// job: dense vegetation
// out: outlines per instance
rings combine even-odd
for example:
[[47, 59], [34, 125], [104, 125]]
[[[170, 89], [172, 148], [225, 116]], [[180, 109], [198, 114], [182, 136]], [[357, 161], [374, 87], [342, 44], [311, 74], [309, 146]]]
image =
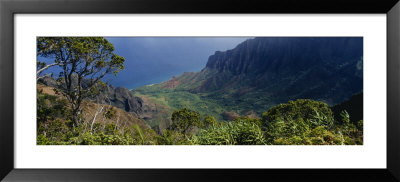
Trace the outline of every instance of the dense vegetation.
[[[325, 103], [311, 100], [297, 100], [275, 106], [263, 113], [262, 118], [239, 117], [232, 121], [217, 121], [213, 116], [201, 116], [198, 112], [185, 108], [174, 111], [171, 116], [172, 124], [160, 134], [149, 128], [143, 128], [138, 125], [122, 126], [115, 122], [103, 124], [97, 122], [90, 126], [90, 122], [83, 121], [79, 126], [74, 126], [70, 104], [62, 97], [51, 95], [38, 91], [37, 104], [37, 145], [44, 145], [356, 145], [363, 144], [363, 124], [361, 120], [354, 124], [350, 120], [350, 116], [345, 110], [341, 111], [339, 120], [335, 120], [332, 111]], [[113, 110], [105, 112], [104, 117], [113, 117]]]

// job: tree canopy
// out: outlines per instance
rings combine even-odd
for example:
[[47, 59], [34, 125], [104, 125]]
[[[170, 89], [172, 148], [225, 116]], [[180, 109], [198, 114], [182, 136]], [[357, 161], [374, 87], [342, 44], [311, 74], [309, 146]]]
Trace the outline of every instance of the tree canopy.
[[171, 128], [180, 132], [185, 135], [190, 132], [190, 130], [197, 126], [201, 126], [200, 114], [194, 111], [186, 109], [187, 108], [183, 108], [180, 110], [174, 111], [172, 115], [172, 119], [173, 123], [171, 127]]
[[38, 65], [37, 72], [37, 79], [39, 79], [44, 70], [54, 66], [61, 68], [57, 75], [56, 75], [58, 88], [71, 104], [75, 124], [79, 125], [79, 115], [81, 111], [81, 103], [84, 98], [95, 96], [104, 84], [101, 80], [108, 74], [115, 74], [124, 69], [123, 65], [125, 58], [114, 53], [114, 46], [106, 39], [102, 37], [39, 37], [37, 40], [37, 54], [38, 58], [44, 58], [52, 60], [52, 63], [46, 64], [45, 62], [37, 61]]

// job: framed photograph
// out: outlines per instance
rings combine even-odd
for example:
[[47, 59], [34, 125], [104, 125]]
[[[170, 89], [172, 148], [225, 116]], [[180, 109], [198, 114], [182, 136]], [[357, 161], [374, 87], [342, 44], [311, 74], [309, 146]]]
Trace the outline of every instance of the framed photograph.
[[38, 1], [31, 1], [0, 1], [1, 18], [0, 79], [2, 87], [0, 116], [1, 166], [0, 179], [7, 181], [136, 181], [170, 180], [175, 181], [220, 181], [226, 179], [289, 181], [295, 180], [306, 181], [400, 181], [399, 122], [399, 28], [400, 6], [397, 1], [378, 2], [372, 1], [305, 1], [300, 3], [288, 1], [251, 1], [246, 3], [226, 1], [145, 1]]

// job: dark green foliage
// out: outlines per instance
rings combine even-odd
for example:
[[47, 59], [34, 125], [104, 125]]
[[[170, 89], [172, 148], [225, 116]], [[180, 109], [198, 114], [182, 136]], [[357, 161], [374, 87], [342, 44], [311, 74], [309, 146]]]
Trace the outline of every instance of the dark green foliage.
[[64, 140], [68, 137], [69, 131], [71, 124], [71, 114], [70, 110], [67, 106], [67, 102], [63, 99], [58, 97], [43, 93], [42, 90], [38, 90], [37, 95], [37, 135], [38, 144], [51, 144], [51, 141], [55, 141]]
[[252, 123], [256, 125], [261, 128], [262, 126], [262, 120], [260, 119], [252, 118], [245, 116], [237, 118], [233, 121], [236, 122], [241, 122]]
[[[37, 144], [40, 145], [152, 145], [157, 144], [157, 140], [156, 135], [154, 131], [150, 129], [143, 129], [136, 125], [133, 125], [132, 128], [126, 128], [118, 130], [115, 123], [109, 123], [105, 125], [99, 124], [101, 123], [96, 123], [96, 127], [97, 129], [92, 132], [86, 130], [83, 124], [77, 127], [63, 127], [61, 123], [57, 123], [58, 125], [53, 126], [48, 129], [37, 136]], [[59, 127], [62, 129], [51, 129], [53, 128], [57, 128]]]
[[85, 132], [74, 140], [70, 140], [71, 144], [80, 145], [132, 145], [134, 144], [132, 138], [128, 135], [116, 134], [112, 135], [108, 135], [103, 133], [99, 133], [93, 134], [89, 132]]
[[255, 122], [248, 119], [239, 119], [232, 122], [227, 123], [219, 126], [209, 128], [205, 130], [201, 130], [198, 134], [194, 136], [193, 143], [203, 145], [259, 145], [266, 144], [266, 142], [261, 129]]
[[105, 123], [104, 129], [104, 133], [108, 135], [118, 134], [116, 133], [118, 133], [117, 126], [115, 123], [107, 123], [106, 125]]
[[138, 125], [133, 125], [131, 128], [131, 132], [129, 133], [132, 133], [133, 141], [136, 145], [153, 145], [157, 144], [157, 135], [155, 131], [151, 129], [144, 129], [142, 128]]
[[361, 120], [355, 124], [354, 124], [350, 122], [349, 123], [345, 123], [341, 125], [338, 126], [338, 130], [343, 133], [343, 134], [345, 138], [345, 144], [350, 145], [355, 145], [355, 144], [359, 145], [363, 144], [363, 127], [362, 125], [363, 121]]
[[297, 100], [295, 101], [290, 101], [286, 104], [281, 104], [272, 108], [263, 114], [262, 120], [265, 131], [265, 135], [268, 144], [287, 145], [325, 145], [362, 144], [362, 138], [360, 141], [360, 136], [362, 136], [362, 131], [358, 130], [353, 124], [349, 123], [350, 119], [349, 114], [344, 110], [341, 115], [342, 119], [341, 123], [345, 123], [341, 125], [333, 124], [338, 122], [334, 122], [332, 112], [325, 103], [309, 100]]
[[53, 119], [61, 117], [65, 117], [67, 118], [71, 116], [70, 111], [67, 107], [67, 101], [64, 99], [60, 99], [59, 97], [50, 95], [48, 94], [43, 94], [43, 90], [38, 90], [37, 95], [37, 122], [38, 124], [42, 123], [46, 123], [48, 121], [55, 120]]
[[305, 122], [313, 128], [320, 126], [332, 127], [334, 121], [332, 112], [329, 108], [327, 104], [322, 102], [305, 99], [301, 99], [294, 101], [290, 101], [285, 104], [280, 104], [269, 109], [267, 112], [263, 113], [262, 118], [263, 126], [268, 127], [272, 123], [277, 121], [290, 122], [295, 121], [299, 121], [303, 120]]
[[363, 131], [363, 120], [361, 120], [357, 122], [357, 129], [361, 131]]
[[110, 107], [104, 114], [105, 118], [110, 119], [114, 118], [115, 116], [115, 112], [116, 112], [113, 107]]
[[218, 125], [217, 124], [217, 123], [216, 119], [212, 116], [206, 116], [203, 121], [202, 126], [204, 128], [208, 128], [214, 126]]
[[65, 122], [58, 119], [55, 120], [49, 121], [42, 123], [39, 124], [37, 132], [38, 132], [38, 135], [42, 135], [40, 139], [38, 136], [38, 143], [40, 142], [39, 140], [44, 140], [45, 137], [48, 141], [46, 142], [49, 144], [54, 141], [63, 141], [67, 140], [71, 133], [67, 124], [69, 122]]
[[185, 135], [189, 133], [194, 127], [198, 127], [201, 126], [200, 114], [194, 111], [184, 108], [180, 110], [178, 110], [173, 112], [172, 117], [172, 121], [173, 123], [171, 127], [172, 129], [180, 132]]
[[161, 145], [187, 145], [191, 144], [184, 135], [179, 132], [178, 132], [171, 130], [164, 130], [163, 134], [158, 136], [157, 141], [158, 144]]
[[330, 130], [323, 126], [318, 126], [312, 129], [304, 120], [300, 119], [296, 121], [292, 121], [285, 123], [281, 121], [276, 122], [270, 125], [266, 132], [266, 136], [268, 140], [267, 143], [273, 145], [341, 145], [346, 144], [344, 140], [344, 136], [340, 133], [339, 133], [334, 130]]

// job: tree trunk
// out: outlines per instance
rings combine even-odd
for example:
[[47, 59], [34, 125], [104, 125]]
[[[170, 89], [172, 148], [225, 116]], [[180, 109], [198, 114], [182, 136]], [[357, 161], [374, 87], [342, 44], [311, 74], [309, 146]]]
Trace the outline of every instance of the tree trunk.
[[81, 108], [80, 105], [74, 104], [72, 104], [72, 109], [73, 121], [75, 126], [79, 126], [81, 120], [80, 116], [81, 112]]

